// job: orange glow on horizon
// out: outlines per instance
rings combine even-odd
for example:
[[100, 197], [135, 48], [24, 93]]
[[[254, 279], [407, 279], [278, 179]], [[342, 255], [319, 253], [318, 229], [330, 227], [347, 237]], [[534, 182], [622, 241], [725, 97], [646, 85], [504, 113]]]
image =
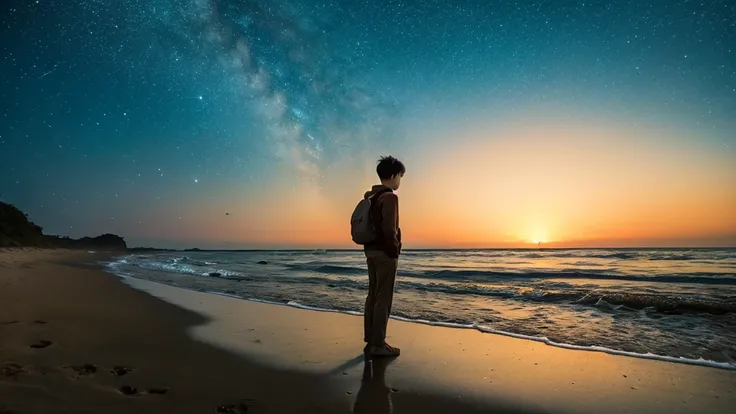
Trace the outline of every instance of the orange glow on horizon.
[[[571, 125], [518, 124], [501, 128], [470, 131], [436, 145], [416, 159], [405, 159], [408, 171], [399, 190], [402, 231], [406, 248], [441, 247], [603, 247], [736, 245], [736, 160], [733, 149], [719, 153], [707, 152], [696, 140], [655, 128], [635, 127], [628, 129], [579, 124]], [[326, 178], [322, 189], [312, 183], [295, 183], [293, 175], [285, 174], [276, 178], [258, 194], [218, 196], [215, 202], [202, 201], [197, 213], [182, 210], [190, 225], [182, 226], [160, 214], [160, 221], [151, 232], [170, 234], [180, 240], [205, 240], [213, 243], [314, 248], [357, 248], [349, 239], [348, 220], [354, 205], [375, 180], [370, 166], [345, 170]]]

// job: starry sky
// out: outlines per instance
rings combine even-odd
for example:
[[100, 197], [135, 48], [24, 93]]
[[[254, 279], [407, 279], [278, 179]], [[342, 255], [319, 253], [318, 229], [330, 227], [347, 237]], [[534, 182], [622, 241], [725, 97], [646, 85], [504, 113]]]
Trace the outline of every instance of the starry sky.
[[736, 3], [730, 0], [541, 1], [169, 0], [3, 0], [0, 18], [0, 200], [17, 205], [49, 233], [78, 237], [110, 232], [122, 235], [133, 246], [225, 248], [351, 247], [346, 219], [366, 188], [375, 181], [375, 159], [390, 152], [407, 163], [407, 174], [400, 189], [402, 221], [407, 247], [512, 247], [537, 242], [563, 246], [736, 245]]

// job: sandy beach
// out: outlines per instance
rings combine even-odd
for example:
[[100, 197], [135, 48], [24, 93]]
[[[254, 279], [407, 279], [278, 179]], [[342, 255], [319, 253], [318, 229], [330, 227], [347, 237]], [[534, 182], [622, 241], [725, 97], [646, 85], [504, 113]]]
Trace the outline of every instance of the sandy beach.
[[19, 249], [0, 251], [0, 413], [245, 413], [446, 413], [450, 412], [559, 413], [730, 413], [736, 405], [736, 371], [551, 347], [537, 342], [465, 330], [390, 321], [388, 340], [404, 350], [399, 360], [365, 363], [362, 353], [361, 317], [305, 310], [190, 291], [146, 281], [117, 278], [91, 263], [108, 259], [113, 253], [54, 250]]

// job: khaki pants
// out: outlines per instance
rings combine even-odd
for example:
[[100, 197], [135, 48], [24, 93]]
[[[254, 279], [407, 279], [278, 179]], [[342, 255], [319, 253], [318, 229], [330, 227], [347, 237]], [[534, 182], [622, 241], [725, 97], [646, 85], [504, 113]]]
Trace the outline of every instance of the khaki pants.
[[395, 280], [397, 271], [398, 259], [389, 257], [385, 252], [377, 250], [365, 250], [369, 277], [369, 290], [366, 300], [364, 316], [364, 341], [373, 346], [381, 346], [385, 343], [387, 324], [391, 312]]

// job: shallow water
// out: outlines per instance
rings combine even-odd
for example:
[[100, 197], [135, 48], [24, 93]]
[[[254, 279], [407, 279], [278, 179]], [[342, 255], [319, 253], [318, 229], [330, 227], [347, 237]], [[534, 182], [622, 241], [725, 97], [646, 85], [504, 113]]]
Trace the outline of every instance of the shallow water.
[[[578, 249], [574, 250], [461, 250], [408, 251], [402, 254], [393, 311], [398, 318], [533, 338], [555, 345], [603, 349], [618, 353], [651, 354], [682, 359], [686, 362], [715, 365], [736, 369], [736, 249]], [[114, 274], [156, 281], [189, 289], [300, 306], [349, 312], [362, 312], [367, 285], [364, 255], [358, 251], [255, 251], [251, 252], [161, 252], [130, 255], [108, 265]]]

